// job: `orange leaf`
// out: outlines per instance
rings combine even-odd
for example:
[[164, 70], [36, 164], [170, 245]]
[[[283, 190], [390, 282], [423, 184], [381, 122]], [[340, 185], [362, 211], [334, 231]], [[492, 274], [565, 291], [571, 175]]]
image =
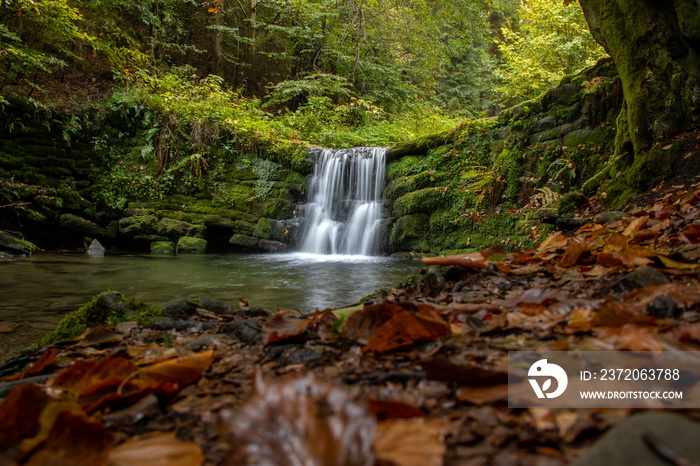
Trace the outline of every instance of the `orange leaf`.
[[378, 424], [374, 444], [374, 450], [380, 462], [397, 466], [441, 466], [444, 462], [446, 448], [444, 440], [445, 430], [440, 419], [420, 418], [386, 420]]
[[115, 442], [114, 435], [100, 423], [86, 420], [84, 416], [67, 411], [62, 411], [57, 416], [47, 438], [36, 453], [32, 455], [26, 465], [31, 466], [39, 466], [53, 464], [70, 465], [101, 466], [107, 463], [108, 448]]
[[501, 384], [499, 385], [483, 387], [471, 386], [461, 386], [457, 392], [457, 396], [458, 400], [480, 406], [499, 400], [507, 399], [508, 391], [508, 384]]
[[402, 311], [380, 326], [370, 338], [367, 344], [363, 347], [362, 351], [373, 351], [381, 353], [411, 345], [420, 340], [435, 340], [448, 334], [449, 328], [446, 322], [433, 310], [429, 311], [421, 309], [421, 313], [417, 314], [407, 311]]
[[39, 360], [38, 360], [30, 366], [26, 370], [23, 378], [39, 374], [47, 367], [54, 365], [56, 362], [56, 358], [57, 350], [54, 348], [52, 348], [47, 351], [43, 353]]
[[171, 383], [181, 388], [199, 379], [203, 372], [208, 369], [217, 356], [214, 350], [209, 350], [179, 358], [162, 362], [140, 369], [137, 376], [138, 383], [163, 382]]
[[694, 323], [685, 325], [679, 329], [680, 333], [680, 339], [686, 341], [693, 341], [700, 344], [700, 323]]
[[422, 410], [412, 405], [396, 401], [389, 400], [369, 399], [365, 399], [370, 411], [378, 421], [382, 421], [388, 419], [401, 419], [424, 416], [426, 413]]
[[351, 340], [355, 340], [362, 344], [366, 344], [379, 327], [395, 315], [406, 310], [417, 309], [414, 305], [404, 306], [384, 300], [384, 302], [367, 306], [362, 309], [351, 314], [347, 319], [343, 327], [343, 336]]
[[554, 251], [558, 249], [562, 249], [567, 245], [568, 236], [563, 233], [559, 231], [550, 234], [540, 245], [537, 249], [542, 252]]
[[133, 372], [137, 368], [130, 361], [124, 358], [105, 358], [97, 361], [86, 361], [75, 364], [62, 372], [54, 380], [51, 386], [63, 389], [73, 394], [76, 398], [86, 389], [91, 386], [103, 383], [108, 380], [116, 378], [124, 378]]
[[262, 338], [263, 344], [268, 344], [296, 337], [303, 334], [312, 324], [311, 320], [303, 318], [302, 319], [288, 316], [281, 314], [276, 314], [265, 323], [262, 332]]
[[634, 351], [663, 351], [663, 344], [649, 332], [631, 324], [627, 324], [622, 327], [619, 337], [614, 341], [614, 349], [619, 351], [623, 350]]
[[179, 441], [174, 433], [161, 433], [155, 432], [130, 439], [109, 451], [109, 466], [198, 466], [203, 463], [204, 457], [200, 447], [194, 443]]

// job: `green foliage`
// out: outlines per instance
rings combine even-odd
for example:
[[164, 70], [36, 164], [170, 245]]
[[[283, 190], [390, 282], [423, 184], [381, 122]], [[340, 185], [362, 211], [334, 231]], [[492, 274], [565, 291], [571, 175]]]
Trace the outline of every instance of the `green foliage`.
[[287, 80], [270, 87], [270, 93], [266, 102], [264, 108], [282, 104], [290, 104], [307, 101], [312, 98], [330, 98], [336, 101], [349, 99], [352, 94], [346, 78], [329, 74], [318, 73], [303, 78], [299, 80]]
[[568, 5], [560, 0], [530, 0], [522, 3], [518, 28], [507, 27], [502, 30], [504, 39], [498, 46], [503, 56], [504, 66], [496, 71], [497, 76], [503, 80], [499, 93], [504, 101], [529, 99], [536, 96], [553, 86], [565, 75], [573, 73], [593, 64], [606, 53], [592, 38], [578, 2], [572, 2]]

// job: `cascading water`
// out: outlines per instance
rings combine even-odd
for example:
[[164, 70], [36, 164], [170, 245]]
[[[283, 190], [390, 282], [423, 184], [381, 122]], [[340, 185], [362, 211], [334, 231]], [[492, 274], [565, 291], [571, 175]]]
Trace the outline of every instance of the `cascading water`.
[[382, 198], [385, 180], [385, 160], [386, 148], [364, 147], [336, 151], [328, 149], [321, 150], [317, 155], [314, 173], [310, 181], [308, 193], [308, 202], [304, 208], [306, 224], [300, 251], [317, 254], [372, 255], [380, 253], [379, 237], [382, 214]]

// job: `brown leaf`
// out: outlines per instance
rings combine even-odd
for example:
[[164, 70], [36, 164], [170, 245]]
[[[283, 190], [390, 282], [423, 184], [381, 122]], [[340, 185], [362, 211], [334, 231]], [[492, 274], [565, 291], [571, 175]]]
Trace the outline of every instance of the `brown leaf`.
[[376, 330], [362, 350], [363, 352], [372, 351], [381, 353], [411, 345], [419, 341], [432, 341], [448, 335], [449, 331], [449, 326], [434, 309], [427, 306], [422, 306], [418, 313], [403, 311], [396, 314]]
[[573, 267], [578, 262], [582, 255], [588, 251], [588, 249], [586, 245], [579, 243], [574, 243], [567, 248], [565, 252], [560, 259], [558, 265], [561, 267], [566, 268]]
[[568, 236], [560, 231], [551, 234], [539, 245], [538, 250], [542, 252], [554, 251], [559, 249], [563, 249], [567, 244]]
[[404, 306], [387, 301], [367, 306], [362, 309], [351, 314], [347, 319], [343, 327], [343, 336], [351, 340], [355, 340], [359, 343], [366, 344], [379, 327], [390, 319], [395, 315], [406, 310], [418, 310], [414, 305]]
[[154, 432], [145, 435], [132, 438], [111, 450], [108, 459], [110, 466], [198, 466], [204, 463], [204, 457], [200, 447], [194, 443], [179, 441], [174, 433], [164, 433]]
[[623, 232], [622, 235], [628, 238], [632, 238], [636, 236], [640, 230], [644, 228], [649, 219], [649, 215], [644, 215], [646, 216], [639, 217], [632, 221], [626, 228]]
[[691, 324], [687, 324], [683, 326], [679, 329], [680, 339], [686, 341], [693, 341], [700, 344], [700, 323], [693, 323]]
[[297, 318], [281, 314], [276, 314], [265, 323], [262, 332], [262, 340], [264, 344], [268, 344], [296, 337], [305, 333], [312, 323], [311, 319]]
[[594, 326], [611, 327], [620, 327], [633, 322], [647, 322], [651, 323], [657, 321], [654, 317], [643, 315], [638, 315], [634, 314], [625, 306], [621, 303], [608, 298], [598, 309], [594, 315], [592, 322]]
[[74, 466], [102, 466], [106, 464], [108, 450], [115, 440], [114, 435], [99, 422], [85, 420], [83, 415], [77, 414], [67, 411], [62, 411], [57, 416], [47, 438], [36, 453], [32, 455], [26, 465], [31, 466], [46, 466], [51, 465]]
[[646, 312], [648, 305], [658, 298], [664, 296], [672, 299], [682, 308], [686, 308], [691, 306], [700, 301], [700, 284], [696, 281], [691, 281], [693, 286], [689, 286], [684, 283], [675, 282], [659, 285], [649, 285], [622, 296], [622, 303], [632, 312], [638, 314], [642, 314]]
[[121, 342], [125, 338], [121, 335], [116, 333], [114, 329], [110, 327], [98, 327], [87, 330], [78, 339], [79, 341], [78, 346], [96, 346], [104, 344], [115, 343]]
[[627, 324], [622, 327], [619, 337], [614, 341], [614, 349], [620, 351], [624, 350], [633, 351], [663, 351], [663, 344], [647, 330], [638, 327], [632, 324]]
[[37, 435], [39, 431], [39, 420], [42, 412], [51, 399], [40, 387], [34, 384], [24, 384], [16, 387], [9, 394], [0, 404], [0, 448], [7, 448], [17, 445], [22, 439], [31, 438]]
[[421, 367], [425, 371], [427, 379], [451, 383], [456, 383], [473, 386], [489, 386], [503, 384], [508, 382], [508, 374], [507, 370], [493, 367], [484, 367], [438, 354], [431, 358], [420, 362]]
[[401, 419], [424, 416], [426, 413], [422, 410], [412, 405], [396, 401], [375, 399], [365, 399], [365, 402], [368, 406], [370, 411], [377, 420], [381, 421], [389, 419]]
[[216, 358], [216, 352], [213, 350], [208, 350], [179, 358], [162, 362], [140, 369], [136, 378], [139, 384], [144, 383], [158, 382], [159, 383], [165, 382], [173, 384], [181, 388], [198, 380], [204, 371], [207, 370]]
[[34, 363], [28, 367], [24, 374], [24, 378], [39, 374], [44, 371], [44, 369], [53, 365], [56, 363], [56, 356], [58, 352], [55, 348], [52, 348], [47, 351], [43, 353], [39, 360]]
[[106, 358], [96, 361], [86, 361], [75, 364], [66, 369], [57, 376], [53, 381], [51, 385], [54, 387], [61, 388], [69, 392], [76, 398], [87, 388], [95, 385], [104, 384], [105, 382], [112, 383], [122, 380], [136, 369], [133, 363], [124, 358]]
[[444, 440], [445, 430], [441, 420], [419, 417], [420, 418], [387, 420], [378, 424], [374, 447], [378, 460], [397, 466], [443, 466], [446, 449]]
[[457, 394], [458, 401], [467, 402], [479, 406], [495, 402], [495, 401], [507, 399], [508, 393], [508, 384], [499, 384], [501, 385], [487, 386], [483, 387], [477, 386], [463, 386], [458, 389]]

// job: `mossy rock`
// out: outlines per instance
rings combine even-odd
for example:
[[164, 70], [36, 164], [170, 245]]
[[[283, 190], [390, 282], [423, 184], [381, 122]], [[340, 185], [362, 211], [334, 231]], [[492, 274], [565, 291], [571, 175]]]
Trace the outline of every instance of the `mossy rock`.
[[584, 205], [589, 201], [581, 192], [575, 191], [566, 194], [560, 198], [557, 211], [558, 215], [562, 216], [566, 216], [571, 214]]
[[203, 239], [189, 236], [184, 236], [179, 239], [177, 245], [177, 254], [201, 254], [206, 252], [207, 248], [207, 241]]
[[156, 254], [174, 254], [176, 250], [176, 244], [171, 241], [153, 241], [150, 245], [150, 249], [151, 253]]
[[252, 234], [252, 233], [256, 225], [242, 220], [238, 220], [233, 222], [233, 230], [238, 233], [243, 234]]
[[292, 217], [293, 205], [289, 200], [281, 199], [269, 199], [264, 202], [262, 212], [263, 217], [275, 219], [284, 219]]
[[96, 296], [89, 302], [81, 308], [66, 315], [59, 323], [55, 331], [46, 336], [41, 343], [45, 345], [61, 340], [73, 339], [90, 328], [107, 325], [113, 325], [128, 320], [135, 320], [142, 324], [152, 322], [163, 316], [164, 312], [162, 308], [153, 307], [139, 302], [132, 298], [126, 298], [118, 292], [107, 291]]
[[254, 229], [252, 236], [261, 239], [270, 239], [270, 233], [272, 224], [276, 219], [264, 218], [260, 218], [257, 223]]
[[241, 249], [248, 249], [253, 250], [258, 249], [259, 239], [249, 236], [239, 234], [235, 234], [230, 238], [229, 243], [234, 246]]
[[165, 217], [158, 222], [157, 233], [161, 235], [173, 238], [178, 238], [184, 236], [193, 236], [201, 238], [206, 237], [206, 227], [203, 225], [196, 225], [179, 220]]
[[98, 237], [106, 236], [107, 230], [93, 222], [85, 219], [73, 214], [62, 214], [59, 218], [60, 225], [64, 228], [87, 236]]
[[401, 217], [412, 214], [423, 213], [431, 213], [443, 205], [447, 204], [450, 200], [445, 196], [445, 191], [437, 188], [426, 188], [405, 195], [396, 199], [393, 205], [393, 212], [396, 217]]
[[121, 236], [132, 237], [139, 235], [146, 235], [157, 234], [158, 224], [158, 219], [153, 215], [143, 216], [145, 215], [136, 215], [138, 216], [126, 217], [119, 220], [119, 232]]
[[602, 128], [590, 129], [586, 128], [572, 131], [564, 136], [563, 141], [563, 146], [574, 147], [584, 144], [593, 145], [602, 145], [605, 141], [606, 133], [606, 129]]
[[8, 249], [12, 251], [24, 254], [30, 255], [38, 249], [37, 246], [30, 242], [3, 231], [0, 231], [0, 248]]
[[403, 251], [426, 251], [430, 249], [426, 238], [426, 234], [429, 224], [429, 216], [426, 214], [414, 214], [399, 218], [394, 224], [390, 234], [389, 242], [389, 246], [392, 252]]

